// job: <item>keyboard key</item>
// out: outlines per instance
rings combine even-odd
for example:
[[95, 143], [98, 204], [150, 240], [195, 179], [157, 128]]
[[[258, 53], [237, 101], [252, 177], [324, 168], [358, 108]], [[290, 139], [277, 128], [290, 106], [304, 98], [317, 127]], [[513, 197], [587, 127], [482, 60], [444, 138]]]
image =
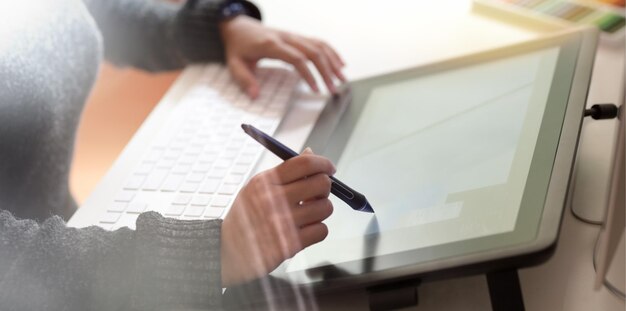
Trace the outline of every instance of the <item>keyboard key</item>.
[[286, 102], [291, 98], [292, 94], [276, 94], [272, 102], [277, 104], [273, 105], [275, 106], [271, 106], [271, 102], [269, 107], [270, 107], [284, 106], [283, 111], [286, 107], [287, 106], [283, 103]]
[[131, 214], [125, 213], [123, 214], [122, 214], [120, 219], [116, 222], [113, 228], [118, 229], [124, 227], [128, 227], [134, 229], [136, 225], [136, 221], [139, 214]]
[[149, 174], [152, 170], [154, 166], [154, 164], [152, 163], [142, 163], [137, 169], [134, 174], [137, 175], [145, 175]]
[[190, 171], [192, 166], [189, 164], [176, 164], [172, 169], [172, 173], [182, 174], [186, 174]]
[[110, 224], [99, 223], [98, 226], [108, 231], [110, 231], [114, 230], [114, 225]]
[[204, 215], [205, 218], [219, 218], [224, 213], [225, 209], [223, 208], [214, 207], [210, 207], [205, 210]]
[[229, 150], [240, 150], [243, 146], [244, 144], [242, 142], [232, 141], [227, 145], [226, 149]]
[[262, 101], [261, 100], [257, 101], [246, 110], [252, 113], [259, 114], [264, 111], [265, 108]]
[[193, 169], [194, 172], [200, 172], [205, 173], [209, 171], [211, 169], [212, 165], [211, 163], [205, 163], [199, 162], [201, 163], [197, 163]]
[[112, 212], [123, 212], [126, 208], [128, 205], [128, 203], [126, 202], [113, 202], [109, 207], [107, 210], [107, 211]]
[[206, 206], [209, 204], [211, 197], [207, 195], [198, 195], [194, 196], [190, 203], [191, 205]]
[[210, 142], [212, 144], [216, 146], [221, 146], [228, 141], [228, 137], [226, 137], [229, 133], [222, 131], [215, 134], [218, 134], [213, 136], [212, 135]]
[[202, 153], [203, 149], [202, 145], [197, 147], [191, 147], [185, 150], [185, 154], [188, 155], [199, 155]]
[[198, 189], [200, 185], [201, 184], [197, 183], [185, 182], [180, 188], [179, 190], [182, 192], [187, 193], [195, 193]]
[[168, 173], [168, 171], [163, 169], [158, 169], [149, 174], [146, 180], [143, 185], [143, 190], [154, 191], [158, 190], [165, 179]]
[[212, 162], [216, 160], [217, 158], [217, 154], [219, 154], [222, 150], [223, 149], [217, 146], [210, 146], [205, 148], [204, 152], [205, 153], [201, 156], [200, 161], [208, 162]]
[[227, 168], [231, 167], [233, 161], [228, 159], [219, 159], [214, 163], [214, 167], [217, 168]]
[[153, 163], [158, 161], [163, 153], [163, 150], [157, 149], [153, 149], [147, 154], [143, 161], [143, 162], [148, 163]]
[[205, 208], [204, 206], [197, 206], [191, 205], [186, 208], [184, 212], [184, 215], [188, 217], [200, 217], [203, 215]]
[[198, 156], [196, 155], [184, 155], [179, 159], [179, 163], [186, 164], [193, 164], [198, 160]]
[[211, 203], [211, 206], [214, 207], [227, 207], [231, 200], [231, 197], [229, 196], [217, 195], [219, 196], [215, 196], [215, 197]]
[[235, 194], [238, 188], [236, 185], [231, 185], [223, 184], [218, 193], [221, 194], [231, 195]]
[[185, 142], [181, 141], [175, 141], [169, 145], [169, 148], [172, 150], [169, 150], [171, 156], [173, 156], [173, 158], [176, 158], [181, 155], [180, 154], [181, 152], [187, 145]]
[[269, 108], [271, 109], [266, 109], [266, 110], [262, 112], [262, 116], [267, 117], [273, 118], [280, 117], [283, 113], [283, 109], [281, 108]]
[[203, 181], [204, 177], [205, 177], [205, 173], [200, 172], [196, 172], [187, 176], [187, 177], [186, 181], [191, 182], [195, 182], [199, 183], [199, 182]]
[[223, 159], [232, 159], [236, 158], [239, 153], [239, 151], [237, 150], [226, 150], [219, 156]]
[[247, 173], [249, 169], [249, 166], [247, 165], [239, 164], [232, 167], [231, 174], [238, 174], [242, 175]]
[[183, 182], [185, 178], [185, 175], [175, 174], [170, 174], [161, 185], [160, 190], [166, 192], [173, 192], [177, 191], [180, 186]]
[[248, 165], [253, 163], [256, 157], [257, 156], [247, 155], [242, 155], [237, 159], [236, 163], [239, 164], [246, 164]]
[[225, 184], [230, 184], [237, 185], [241, 183], [243, 179], [243, 176], [241, 175], [230, 175], [226, 177], [224, 181]]
[[256, 144], [257, 145], [247, 145], [242, 152], [243, 155], [251, 155], [253, 156], [260, 152], [262, 147], [260, 145]]
[[181, 154], [181, 150], [169, 149], [171, 150], [167, 150], [163, 155], [163, 158], [166, 159], [177, 159]]
[[117, 212], [107, 212], [103, 214], [100, 219], [100, 223], [111, 224], [115, 224], [113, 223], [117, 222], [121, 215], [121, 213]]
[[157, 163], [156, 167], [159, 168], [166, 169], [170, 169], [176, 164], [176, 160], [172, 159], [162, 159]]
[[181, 194], [177, 195], [172, 203], [172, 204], [177, 205], [187, 205], [190, 201], [192, 197], [191, 195], [187, 194]]
[[186, 207], [187, 206], [181, 205], [170, 205], [166, 210], [164, 214], [168, 216], [178, 216], [182, 215]]
[[182, 133], [175, 137], [175, 140], [179, 143], [187, 145], [193, 139], [195, 135], [194, 133]]
[[131, 202], [135, 195], [135, 192], [131, 191], [121, 191], [114, 200], [114, 201], [119, 202]]
[[248, 98], [240, 97], [233, 103], [234, 106], [239, 108], [244, 109], [250, 104], [250, 100]]
[[221, 180], [220, 179], [216, 179], [208, 178], [204, 183], [200, 189], [199, 193], [207, 193], [211, 194], [216, 192], [218, 189], [221, 182]]
[[170, 147], [171, 137], [166, 135], [167, 136], [159, 137], [152, 143], [153, 149], [157, 149], [164, 150]]
[[241, 143], [245, 143], [249, 138], [249, 136], [242, 132], [237, 132], [231, 137], [231, 141]]
[[146, 177], [143, 175], [133, 175], [127, 182], [125, 186], [124, 185], [124, 189], [129, 190], [137, 190], [140, 188], [144, 181]]
[[227, 173], [227, 169], [225, 168], [213, 168], [209, 174], [208, 175], [209, 178], [213, 178], [220, 179], [224, 177]]
[[133, 202], [127, 207], [129, 208], [125, 211], [128, 213], [137, 213], [135, 214], [143, 213], [147, 208], [147, 203], [141, 202]]

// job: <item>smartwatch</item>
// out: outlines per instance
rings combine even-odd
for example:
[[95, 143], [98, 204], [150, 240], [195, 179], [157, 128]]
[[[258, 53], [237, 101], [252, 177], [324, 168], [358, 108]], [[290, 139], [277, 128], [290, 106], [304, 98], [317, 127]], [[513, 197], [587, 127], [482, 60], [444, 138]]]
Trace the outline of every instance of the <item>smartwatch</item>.
[[261, 20], [261, 15], [259, 9], [253, 4], [247, 1], [239, 0], [227, 0], [218, 8], [218, 17], [219, 21], [223, 21], [228, 20], [240, 15], [245, 15]]

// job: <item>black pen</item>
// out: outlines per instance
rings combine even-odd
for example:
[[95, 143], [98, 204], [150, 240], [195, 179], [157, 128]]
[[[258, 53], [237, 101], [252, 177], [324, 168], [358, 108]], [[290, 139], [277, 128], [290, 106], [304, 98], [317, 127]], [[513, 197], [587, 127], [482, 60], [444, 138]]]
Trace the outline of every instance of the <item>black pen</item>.
[[[374, 213], [374, 210], [367, 200], [364, 195], [354, 190], [332, 176], [330, 176], [331, 182], [331, 193], [333, 194], [346, 203], [354, 210], [364, 212]], [[278, 141], [277, 140], [251, 125], [246, 124], [242, 124], [243, 131], [250, 136], [273, 153], [285, 161], [298, 155], [300, 155]]]

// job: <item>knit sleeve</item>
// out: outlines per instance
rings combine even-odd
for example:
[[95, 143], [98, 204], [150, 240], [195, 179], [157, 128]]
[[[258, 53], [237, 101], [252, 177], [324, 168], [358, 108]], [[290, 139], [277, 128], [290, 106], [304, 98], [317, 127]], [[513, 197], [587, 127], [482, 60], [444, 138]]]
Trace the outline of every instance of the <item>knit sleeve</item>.
[[164, 218], [153, 212], [143, 214], [138, 218], [136, 231], [125, 228], [110, 232], [97, 227], [91, 227], [82, 229], [68, 228], [59, 217], [53, 217], [40, 224], [30, 220], [18, 220], [5, 211], [0, 211], [0, 310], [126, 310], [219, 309], [221, 305], [220, 239], [221, 221], [183, 221]]
[[189, 0], [182, 5], [162, 0], [83, 0], [102, 33], [104, 44], [105, 57], [117, 65], [126, 66], [132, 66], [151, 71], [161, 71], [181, 68], [190, 63], [224, 61], [223, 46], [218, 27], [218, 10], [224, 0]]

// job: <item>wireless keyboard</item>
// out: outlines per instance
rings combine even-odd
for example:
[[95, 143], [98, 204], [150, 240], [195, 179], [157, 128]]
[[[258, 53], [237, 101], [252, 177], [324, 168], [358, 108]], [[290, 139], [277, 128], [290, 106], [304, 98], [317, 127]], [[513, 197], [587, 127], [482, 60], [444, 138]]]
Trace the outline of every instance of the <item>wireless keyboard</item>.
[[167, 217], [182, 219], [211, 219], [224, 217], [238, 192], [250, 176], [264, 149], [256, 142], [245, 135], [240, 126], [243, 123], [250, 123], [269, 134], [273, 134], [288, 110], [292, 95], [299, 80], [298, 75], [289, 70], [274, 68], [259, 68], [256, 74], [261, 86], [259, 99], [251, 100], [242, 92], [225, 67], [220, 65], [210, 65], [204, 71], [198, 84], [188, 90], [170, 114], [169, 119], [159, 131], [137, 166], [129, 172], [125, 182], [111, 202], [105, 202], [107, 208], [98, 219], [98, 226], [113, 230], [125, 226], [133, 228], [139, 214], [148, 211], [156, 211]]

